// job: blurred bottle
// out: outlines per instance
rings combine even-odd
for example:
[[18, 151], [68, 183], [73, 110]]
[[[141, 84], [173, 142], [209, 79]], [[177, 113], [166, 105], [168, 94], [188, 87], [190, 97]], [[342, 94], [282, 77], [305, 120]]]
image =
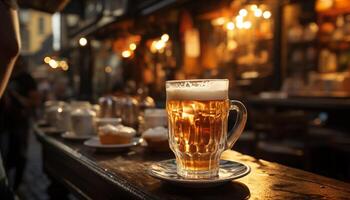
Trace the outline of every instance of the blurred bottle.
[[343, 38], [347, 41], [350, 41], [350, 14], [349, 14], [345, 16], [345, 20], [344, 29], [345, 38]]
[[126, 96], [128, 97], [125, 97], [122, 103], [121, 112], [122, 110], [121, 114], [122, 122], [124, 125], [132, 127], [136, 129], [138, 128], [139, 118], [139, 106], [140, 106], [139, 102], [136, 98], [131, 96]]
[[319, 64], [318, 68], [320, 72], [324, 73], [333, 72], [337, 71], [337, 58], [336, 54], [331, 52], [330, 50], [326, 49], [322, 49], [320, 53], [319, 60], [318, 64]]
[[140, 104], [140, 115], [144, 115], [143, 114], [145, 110], [145, 109], [154, 108], [155, 106], [155, 102], [153, 98], [149, 96], [149, 91], [147, 87], [145, 86], [141, 86], [137, 91], [138, 97]]
[[341, 15], [337, 17], [336, 22], [336, 28], [334, 32], [333, 33], [332, 37], [332, 41], [340, 41], [344, 39], [344, 17]]
[[101, 97], [98, 99], [98, 103], [100, 107], [100, 113], [99, 117], [106, 118], [110, 118], [117, 117], [116, 115], [116, 111], [117, 101], [116, 97], [109, 95], [110, 96], [105, 96]]

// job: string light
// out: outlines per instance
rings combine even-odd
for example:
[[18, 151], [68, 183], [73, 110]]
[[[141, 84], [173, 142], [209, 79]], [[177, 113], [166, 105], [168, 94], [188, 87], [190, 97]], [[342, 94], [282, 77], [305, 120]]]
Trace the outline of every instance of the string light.
[[164, 34], [161, 36], [161, 40], [164, 42], [167, 42], [169, 39], [169, 35], [168, 34]]
[[252, 24], [250, 21], [247, 21], [243, 23], [243, 27], [246, 29], [247, 29], [251, 28]]
[[226, 28], [229, 30], [234, 30], [235, 26], [233, 22], [229, 22], [226, 24]]
[[236, 19], [236, 26], [239, 30], [240, 29], [244, 28], [243, 17], [241, 16], [237, 16]]
[[242, 9], [239, 11], [239, 15], [243, 16], [247, 16], [248, 13], [246, 9]]
[[66, 71], [70, 68], [68, 67], [70, 66], [66, 65], [61, 67], [62, 69], [62, 70]]
[[135, 43], [132, 43], [129, 45], [129, 49], [133, 51], [137, 48], [136, 44]]
[[164, 51], [164, 47], [165, 49], [166, 45], [167, 42], [170, 38], [168, 34], [163, 34], [160, 38], [159, 40], [154, 40], [151, 44], [150, 49], [152, 53], [158, 53], [156, 52], [163, 53]]
[[60, 67], [63, 69], [61, 70], [67, 71], [69, 67], [66, 61], [63, 60], [63, 61], [58, 62]]
[[51, 58], [47, 56], [44, 58], [44, 62], [47, 64], [49, 64], [49, 63], [51, 59]]
[[262, 15], [262, 10], [258, 8], [254, 11], [254, 16], [259, 17], [263, 16]]
[[80, 46], [86, 46], [88, 41], [87, 40], [87, 39], [83, 37], [79, 39], [79, 42]]
[[58, 63], [53, 59], [51, 59], [48, 64], [50, 64], [48, 65], [52, 68], [57, 68], [58, 67]]
[[271, 12], [269, 11], [264, 11], [263, 14], [263, 18], [265, 19], [269, 19], [271, 16]]
[[107, 73], [111, 73], [112, 71], [112, 67], [110, 66], [106, 66], [105, 69], [106, 74]]
[[157, 41], [155, 44], [155, 48], [158, 50], [160, 50], [165, 47], [165, 42], [161, 40]]
[[243, 16], [240, 16], [240, 15], [236, 17], [236, 22], [243, 22]]
[[254, 11], [259, 8], [258, 7], [256, 4], [255, 4], [254, 4], [250, 6], [250, 8], [253, 12]]
[[127, 50], [126, 50], [122, 52], [122, 57], [125, 58], [129, 58], [131, 55], [131, 51]]

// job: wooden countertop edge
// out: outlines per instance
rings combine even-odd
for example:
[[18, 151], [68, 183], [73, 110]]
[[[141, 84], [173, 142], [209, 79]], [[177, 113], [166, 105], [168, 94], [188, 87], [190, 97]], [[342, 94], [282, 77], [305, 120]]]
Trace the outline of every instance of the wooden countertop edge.
[[[131, 194], [136, 198], [141, 199], [155, 199], [160, 198], [144, 191], [136, 186], [129, 183], [128, 180], [116, 173], [112, 173], [102, 168], [97, 166], [94, 162], [90, 161], [89, 158], [74, 150], [70, 147], [65, 144], [50, 137], [46, 137], [42, 130], [37, 126], [35, 126], [34, 129], [39, 140], [43, 142], [48, 143], [58, 148], [62, 149], [65, 154], [70, 157], [82, 163], [99, 175], [113, 184]], [[269, 167], [273, 170], [274, 169], [279, 168], [280, 172], [282, 173], [286, 172], [283, 176], [285, 176], [291, 179], [296, 179], [305, 182], [313, 183], [319, 185], [320, 187], [325, 186], [336, 190], [343, 191], [346, 193], [350, 193], [350, 184], [339, 180], [333, 179], [309, 172], [303, 170], [292, 168], [276, 163], [254, 158], [254, 157], [242, 154], [235, 151], [229, 150], [224, 152], [222, 157], [223, 159], [232, 160], [232, 158], [239, 156], [238, 159], [245, 161], [250, 162], [259, 166], [263, 165]], [[289, 176], [287, 172], [291, 170], [293, 170], [294, 174], [293, 176]], [[241, 181], [246, 182], [243, 177]]]

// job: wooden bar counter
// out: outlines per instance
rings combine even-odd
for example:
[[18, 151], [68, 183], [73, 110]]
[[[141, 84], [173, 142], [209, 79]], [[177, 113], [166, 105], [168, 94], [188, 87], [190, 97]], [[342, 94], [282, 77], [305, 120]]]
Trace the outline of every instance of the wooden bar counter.
[[291, 168], [274, 163], [256, 159], [250, 156], [244, 155], [234, 151], [226, 151], [221, 158], [228, 160], [234, 160], [245, 163], [251, 167], [251, 173], [244, 177], [223, 185], [204, 189], [184, 188], [168, 184], [152, 177], [147, 174], [147, 167], [154, 162], [174, 157], [172, 153], [156, 153], [147, 151], [141, 146], [133, 148], [129, 151], [124, 153], [98, 153], [79, 142], [73, 142], [62, 139], [59, 135], [48, 134], [45, 130], [47, 128], [40, 128], [36, 126], [35, 131], [38, 139], [42, 145], [44, 170], [52, 177], [63, 184], [75, 195], [81, 199], [221, 199], [334, 199], [346, 199], [350, 198], [350, 184], [303, 171]]

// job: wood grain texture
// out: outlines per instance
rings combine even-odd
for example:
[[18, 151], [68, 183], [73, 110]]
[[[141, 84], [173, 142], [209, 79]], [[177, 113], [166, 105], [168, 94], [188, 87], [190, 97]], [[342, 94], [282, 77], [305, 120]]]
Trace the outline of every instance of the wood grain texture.
[[155, 162], [173, 157], [173, 153], [157, 153], [148, 151], [142, 147], [136, 147], [127, 152], [121, 153], [97, 153], [79, 143], [71, 142], [66, 141], [57, 136], [47, 135], [38, 128], [36, 128], [36, 133], [39, 140], [43, 146], [44, 158], [44, 167], [47, 172], [63, 183], [73, 192], [79, 197], [83, 199], [114, 199], [118, 198], [125, 199], [225, 199], [349, 199], [350, 195], [350, 184], [327, 178], [303, 171], [291, 168], [274, 163], [256, 159], [252, 157], [233, 151], [226, 151], [222, 156], [223, 159], [234, 160], [248, 164], [252, 169], [250, 174], [242, 178], [224, 185], [212, 188], [203, 189], [183, 188], [165, 183], [152, 177], [147, 174], [146, 170], [149, 165]]

